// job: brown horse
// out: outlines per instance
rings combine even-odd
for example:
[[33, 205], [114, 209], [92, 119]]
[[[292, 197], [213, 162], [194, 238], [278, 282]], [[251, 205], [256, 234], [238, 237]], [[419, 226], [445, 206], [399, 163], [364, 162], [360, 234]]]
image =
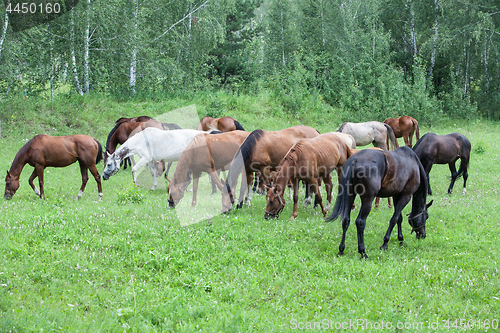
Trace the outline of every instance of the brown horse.
[[[188, 184], [186, 180], [188, 176], [188, 170], [192, 170], [193, 180], [193, 193], [192, 206], [196, 206], [198, 182], [202, 172], [207, 172], [222, 193], [223, 185], [218, 175], [218, 171], [229, 170], [230, 166], [235, 154], [242, 143], [246, 139], [250, 133], [238, 130], [231, 132], [215, 134], [200, 134], [195, 137], [186, 148], [178, 161], [174, 175], [169, 185], [169, 201], [170, 207], [174, 207], [184, 195], [184, 191]], [[231, 202], [227, 202], [223, 204], [229, 206]]]
[[[41, 198], [45, 198], [44, 189], [44, 169], [47, 167], [66, 167], [78, 161], [80, 165], [80, 169], [82, 178], [82, 185], [77, 197], [78, 199], [82, 196], [88, 180], [88, 169], [92, 174], [97, 182], [99, 198], [103, 197], [101, 182], [101, 177], [97, 170], [96, 166], [102, 159], [102, 145], [95, 139], [86, 135], [75, 135], [56, 137], [45, 135], [37, 135], [25, 144], [16, 155], [10, 169], [7, 173], [4, 198], [11, 199], [20, 186], [19, 181], [20, 174], [27, 163], [35, 168], [29, 179], [29, 183], [33, 190]], [[37, 190], [33, 182], [37, 176], [39, 180], [40, 191]]]
[[199, 124], [196, 129], [202, 131], [207, 131], [212, 129], [216, 129], [222, 132], [228, 132], [236, 130], [246, 131], [237, 120], [233, 118], [228, 116], [219, 118], [213, 118], [209, 116], [206, 116], [201, 119]]
[[[277, 217], [285, 205], [284, 196], [284, 191], [288, 183], [291, 181], [294, 190], [293, 199], [293, 211], [291, 220], [295, 219], [297, 215], [297, 210], [299, 181], [302, 180], [311, 185], [316, 197], [314, 201], [318, 202], [322, 210], [323, 215], [326, 216], [328, 210], [331, 202], [332, 182], [330, 174], [336, 169], [340, 180], [341, 170], [343, 165], [347, 160], [350, 155], [350, 150], [348, 145], [340, 139], [336, 133], [327, 133], [311, 138], [307, 138], [301, 139], [295, 143], [281, 161], [273, 181], [273, 187], [267, 187], [267, 204], [264, 217], [267, 219]], [[323, 204], [317, 178], [320, 177], [325, 183], [327, 195], [327, 201], [326, 208]]]
[[[446, 135], [439, 135], [432, 133], [427, 133], [416, 143], [413, 149], [416, 154], [419, 158], [425, 170], [428, 179], [433, 164], [448, 164], [451, 172], [451, 181], [447, 194], [451, 194], [455, 182], [457, 178], [463, 175], [464, 182], [463, 187], [464, 195], [466, 191], [466, 184], [468, 177], [468, 166], [470, 158], [471, 144], [469, 140], [464, 136], [458, 133], [453, 133]], [[462, 160], [458, 171], [456, 170], [455, 163], [458, 159]], [[429, 183], [428, 194], [432, 194], [431, 188]]]
[[227, 191], [223, 195], [229, 195], [232, 204], [234, 201], [234, 197], [235, 189], [239, 175], [243, 175], [240, 191], [240, 197], [237, 207], [241, 208], [243, 204], [243, 198], [246, 192], [248, 192], [245, 202], [250, 205], [251, 197], [250, 187], [255, 172], [261, 172], [264, 183], [269, 184], [269, 176], [271, 171], [274, 171], [293, 144], [303, 138], [311, 138], [319, 135], [319, 131], [307, 126], [300, 125], [274, 132], [262, 130], [256, 130], [250, 133], [238, 150], [228, 173], [226, 184]]
[[392, 128], [396, 138], [404, 137], [403, 138], [406, 146], [412, 148], [412, 143], [414, 132], [416, 135], [417, 142], [420, 138], [418, 121], [413, 118], [409, 116], [403, 116], [398, 118], [390, 118], [385, 120], [384, 123], [388, 125]]

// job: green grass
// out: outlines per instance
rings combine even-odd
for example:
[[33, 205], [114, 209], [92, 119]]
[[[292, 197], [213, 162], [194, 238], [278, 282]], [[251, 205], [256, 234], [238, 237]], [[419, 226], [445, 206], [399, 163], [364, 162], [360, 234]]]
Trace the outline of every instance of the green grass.
[[[299, 206], [297, 220], [290, 222], [292, 203], [288, 200], [279, 220], [264, 220], [265, 197], [255, 195], [251, 206], [187, 226], [181, 226], [177, 214], [199, 214], [201, 208], [190, 208], [191, 192], [187, 192], [178, 209], [168, 209], [165, 189], [149, 190], [149, 184], [137, 189], [132, 187], [130, 169], [120, 172], [103, 183], [104, 199], [98, 202], [96, 183], [91, 179], [81, 200], [75, 201], [81, 182], [77, 165], [59, 169], [46, 169], [45, 201], [37, 198], [26, 182], [32, 168], [27, 165], [21, 177], [21, 187], [12, 200], [0, 202], [0, 331], [55, 331], [74, 332], [119, 331], [142, 332], [171, 331], [234, 332], [282, 332], [319, 323], [336, 331], [334, 324], [363, 319], [372, 324], [390, 322], [396, 331], [398, 323], [404, 327], [398, 331], [456, 331], [461, 319], [475, 320], [477, 332], [477, 323], [500, 319], [499, 243], [497, 237], [499, 226], [498, 159], [500, 128], [497, 123], [478, 121], [468, 123], [448, 121], [432, 128], [421, 128], [422, 134], [430, 130], [439, 134], [459, 132], [471, 139], [473, 149], [466, 195], [461, 194], [462, 180], [458, 180], [453, 195], [445, 194], [449, 184], [449, 171], [447, 165], [435, 165], [431, 173], [434, 205], [430, 208], [426, 240], [416, 240], [405, 218], [403, 223], [404, 245], [400, 247], [394, 231], [387, 251], [379, 250], [392, 212], [385, 205], [369, 214], [365, 235], [365, 243], [369, 260], [359, 260], [354, 222], [348, 230], [344, 257], [336, 257], [341, 235], [340, 222], [325, 223], [319, 211]], [[276, 129], [306, 122], [323, 132], [336, 130], [341, 122], [332, 114], [325, 118], [311, 113], [298, 118], [288, 117], [279, 111], [267, 112], [275, 106], [269, 98], [242, 97], [226, 101], [227, 114], [236, 117], [249, 131], [257, 128]], [[109, 102], [95, 98], [85, 110], [85, 119], [94, 119], [96, 125], [83, 124], [76, 128], [104, 140], [115, 119], [123, 115], [160, 114], [159, 104], [173, 108], [194, 104], [189, 99], [159, 103]], [[27, 137], [29, 127], [20, 125], [21, 134], [12, 123], [6, 137], [0, 139], [0, 168], [7, 169]], [[198, 200], [200, 206], [207, 202], [220, 202], [220, 195], [209, 197], [209, 182], [205, 176], [200, 182], [203, 188]], [[62, 126], [51, 133], [75, 133], [73, 128]], [[351, 215], [353, 221], [359, 209], [359, 200]], [[105, 105], [106, 113], [99, 113], [97, 105]], [[143, 173], [144, 182], [150, 177]]]

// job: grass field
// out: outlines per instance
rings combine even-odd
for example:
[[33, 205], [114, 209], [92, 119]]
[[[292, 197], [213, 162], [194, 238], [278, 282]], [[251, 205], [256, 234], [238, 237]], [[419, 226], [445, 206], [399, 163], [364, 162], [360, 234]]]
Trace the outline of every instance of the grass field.
[[[176, 210], [167, 209], [166, 189], [134, 188], [129, 168], [103, 183], [104, 199], [98, 202], [96, 183], [91, 178], [82, 199], [75, 201], [81, 181], [77, 164], [61, 169], [46, 169], [45, 201], [37, 198], [27, 183], [31, 169], [28, 165], [21, 176], [21, 187], [11, 201], [0, 199], [0, 332], [51, 331], [74, 332], [120, 331], [135, 332], [257, 332], [382, 330], [417, 332], [456, 332], [467, 326], [473, 331], [497, 331], [500, 319], [499, 242], [497, 236], [500, 225], [499, 192], [499, 124], [485, 121], [459, 122], [448, 120], [432, 127], [421, 126], [421, 134], [431, 131], [440, 134], [460, 132], [473, 142], [467, 194], [461, 195], [462, 180], [458, 180], [453, 195], [445, 194], [449, 184], [449, 171], [446, 165], [436, 165], [431, 172], [434, 205], [430, 208], [426, 240], [416, 240], [405, 217], [403, 222], [404, 244], [400, 247], [394, 230], [387, 252], [379, 250], [392, 212], [385, 204], [369, 214], [364, 239], [369, 260], [359, 260], [354, 222], [348, 230], [344, 257], [336, 257], [342, 232], [340, 222], [325, 223], [319, 210], [299, 208], [297, 220], [290, 222], [292, 204], [288, 201], [278, 220], [264, 220], [265, 197], [255, 195], [251, 206], [183, 227], [177, 214], [200, 215], [200, 208], [190, 208], [191, 192], [187, 193]], [[336, 130], [340, 122], [311, 115], [298, 119], [252, 107], [230, 112], [247, 129], [280, 129], [305, 122], [323, 132]], [[130, 104], [122, 115], [108, 103], [109, 118], [96, 114], [100, 120], [91, 133], [103, 143], [117, 116], [160, 115], [152, 105], [142, 105], [139, 112]], [[24, 127], [19, 135], [13, 122], [8, 136], [0, 139], [0, 168], [6, 171], [20, 147], [33, 135]], [[199, 202], [220, 202], [220, 194], [209, 198], [209, 184], [206, 176], [199, 182], [204, 186]], [[72, 133], [71, 128], [53, 130], [51, 134]], [[354, 219], [360, 204], [350, 216]], [[144, 183], [150, 177], [143, 173]], [[409, 213], [410, 205], [402, 213]]]

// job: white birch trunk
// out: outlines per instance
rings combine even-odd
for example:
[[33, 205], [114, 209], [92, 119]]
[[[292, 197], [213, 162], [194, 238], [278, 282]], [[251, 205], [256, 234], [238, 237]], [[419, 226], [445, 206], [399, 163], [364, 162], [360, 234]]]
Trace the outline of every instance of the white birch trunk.
[[73, 74], [77, 91], [81, 96], [83, 96], [83, 92], [79, 81], [77, 68], [76, 63], [76, 59], [74, 47], [75, 38], [74, 29], [74, 10], [73, 7], [70, 11], [70, 50], [72, 65]]
[[133, 18], [134, 22], [133, 23], [134, 28], [132, 44], [132, 49], [130, 65], [129, 72], [129, 88], [132, 93], [135, 94], [137, 67], [137, 55], [138, 51], [137, 42], [138, 18], [138, 2], [135, 0], [133, 2], [134, 7]]
[[86, 27], [84, 39], [84, 79], [83, 90], [86, 94], [89, 90], [89, 71], [90, 73], [89, 58], [90, 36], [90, 0], [87, 0], [86, 17]]
[[283, 16], [283, 11], [281, 8], [281, 31], [282, 49], [282, 60], [283, 66], [286, 66], [285, 53], [285, 48], [284, 33]]
[[466, 97], [469, 90], [469, 55], [470, 41], [469, 39], [468, 46], [466, 45], [468, 44], [464, 44], [464, 51], [465, 69], [464, 88], [464, 92], [463, 96]]
[[[2, 34], [0, 38], [0, 59], [3, 48], [3, 43], [4, 43], [8, 28], [9, 20], [9, 16], [7, 11], [6, 10], [4, 24]], [[7, 5], [11, 2], [9, 1], [8, 0]]]
[[411, 0], [410, 3], [410, 26], [411, 34], [412, 54], [412, 62], [413, 60], [413, 59], [417, 53], [417, 47], [415, 31], [415, 14], [413, 6], [413, 1]]
[[427, 74], [427, 79], [429, 82], [432, 75], [435, 64], [437, 46], [438, 28], [438, 0], [434, 0], [434, 13], [435, 17], [434, 28], [434, 33], [432, 43], [432, 51], [431, 56], [430, 67]]

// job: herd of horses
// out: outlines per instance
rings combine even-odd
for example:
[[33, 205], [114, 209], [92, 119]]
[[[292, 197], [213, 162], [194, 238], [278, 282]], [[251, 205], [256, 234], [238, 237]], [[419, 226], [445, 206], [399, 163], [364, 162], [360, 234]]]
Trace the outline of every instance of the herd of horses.
[[[196, 205], [199, 178], [203, 172], [209, 174], [214, 190], [218, 189], [222, 195], [222, 213], [251, 203], [253, 183], [266, 193], [265, 219], [277, 218], [286, 205], [285, 190], [293, 188], [293, 207], [291, 219], [296, 219], [300, 180], [306, 185], [306, 204], [313, 202], [309, 194], [314, 193], [315, 208], [318, 204], [327, 222], [341, 218], [343, 232], [338, 255], [344, 254], [346, 233], [350, 223], [350, 215], [356, 196], [361, 198], [361, 207], [355, 221], [358, 239], [358, 251], [365, 259], [364, 229], [375, 198], [393, 198], [394, 209], [381, 249], [387, 249], [392, 229], [398, 224], [398, 240], [403, 242], [402, 225], [402, 210], [412, 199], [412, 206], [408, 221], [418, 239], [426, 237], [425, 227], [431, 202], [427, 203], [427, 195], [432, 194], [429, 182], [429, 173], [433, 164], [449, 164], [452, 179], [447, 193], [451, 193], [457, 178], [463, 176], [463, 190], [465, 194], [471, 145], [466, 137], [457, 133], [442, 135], [427, 133], [420, 138], [418, 122], [409, 116], [385, 120], [385, 122], [343, 123], [337, 131], [320, 134], [316, 129], [302, 125], [276, 131], [256, 130], [248, 133], [233, 117], [203, 118], [196, 129], [182, 129], [174, 124], [160, 122], [150, 117], [143, 116], [131, 118], [120, 118], [108, 135], [104, 151], [99, 141], [85, 134], [56, 137], [38, 134], [24, 145], [16, 155], [5, 179], [5, 199], [11, 199], [20, 186], [19, 177], [26, 163], [35, 168], [28, 181], [36, 195], [44, 199], [44, 168], [49, 167], [64, 167], [79, 161], [82, 183], [77, 199], [81, 197], [87, 184], [89, 169], [98, 185], [99, 200], [103, 196], [101, 178], [96, 166], [103, 158], [105, 165], [102, 178], [106, 180], [118, 172], [123, 161], [137, 154], [141, 159], [131, 168], [135, 183], [137, 169], [148, 164], [153, 178], [153, 190], [157, 184], [156, 178], [165, 170], [165, 162], [170, 163], [164, 175], [168, 182], [168, 206], [175, 207], [184, 196], [188, 185], [193, 182], [192, 206]], [[338, 177], [338, 191], [333, 208], [329, 216], [333, 188], [332, 174], [335, 169]], [[177, 164], [172, 179], [168, 178], [168, 169], [175, 160]], [[326, 201], [322, 200], [320, 186], [325, 183]], [[240, 196], [236, 198], [238, 179], [241, 175]], [[372, 149], [357, 150], [356, 147], [374, 144]], [[406, 145], [399, 148], [397, 140], [401, 136]], [[227, 171], [226, 180], [221, 179], [220, 171]], [[414, 147], [411, 141], [415, 133], [417, 141]], [[457, 172], [455, 164], [459, 158], [461, 163]], [[33, 182], [38, 177], [39, 191]]]

